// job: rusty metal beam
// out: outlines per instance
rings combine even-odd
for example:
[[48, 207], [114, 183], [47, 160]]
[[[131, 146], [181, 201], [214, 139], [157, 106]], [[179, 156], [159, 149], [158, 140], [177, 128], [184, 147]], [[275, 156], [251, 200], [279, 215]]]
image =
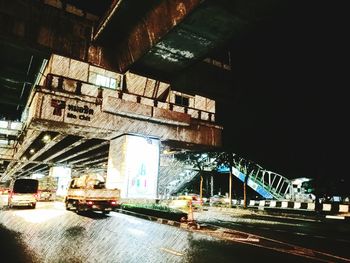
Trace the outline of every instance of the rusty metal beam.
[[[139, 18], [137, 24], [129, 30], [128, 36], [121, 41], [116, 34], [118, 31], [116, 24], [120, 26], [124, 25], [119, 23], [119, 17], [125, 15], [120, 13], [123, 12], [133, 13], [132, 6], [135, 10], [138, 6], [134, 7], [130, 4], [129, 8], [118, 10], [121, 1], [115, 1], [114, 6], [111, 7], [109, 16], [107, 15], [95, 32], [93, 39], [99, 41], [99, 43], [104, 43], [108, 42], [115, 47], [116, 53], [113, 57], [115, 61], [118, 61], [119, 72], [126, 72], [134, 62], [135, 62], [155, 45], [163, 37], [178, 24], [203, 1], [199, 0], [189, 0], [185, 1], [181, 0], [163, 0], [156, 3], [152, 9], [146, 12], [144, 16]], [[101, 54], [100, 58], [103, 58], [105, 52], [101, 49], [99, 53]], [[114, 40], [111, 41], [111, 37], [114, 32]], [[98, 56], [92, 56], [96, 58]]]
[[43, 4], [38, 1], [28, 1], [16, 0], [10, 1], [4, 0], [0, 0], [0, 40], [37, 51], [47, 56], [52, 53], [56, 53], [65, 56], [91, 63], [98, 66], [114, 71], [119, 70], [115, 62], [111, 63], [109, 56], [114, 53], [115, 48], [113, 49], [104, 48], [97, 45], [92, 45], [91, 41], [91, 37], [94, 21], [82, 16], [73, 15], [62, 10]]

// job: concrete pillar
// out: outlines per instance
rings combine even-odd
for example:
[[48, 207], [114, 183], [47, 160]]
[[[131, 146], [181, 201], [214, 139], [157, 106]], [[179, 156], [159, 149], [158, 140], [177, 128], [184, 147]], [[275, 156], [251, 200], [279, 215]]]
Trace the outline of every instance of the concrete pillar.
[[64, 196], [67, 194], [67, 190], [71, 179], [71, 168], [59, 166], [53, 166], [55, 167], [51, 167], [49, 171], [49, 176], [51, 176], [57, 178], [57, 188], [56, 195], [59, 196]]
[[214, 179], [212, 174], [210, 178], [211, 179], [210, 188], [210, 196], [213, 196], [214, 194]]
[[147, 199], [156, 199], [158, 195], [158, 191], [157, 187], [158, 183], [159, 161], [160, 150], [159, 152], [160, 143], [158, 139], [144, 137], [133, 135], [124, 135], [110, 141], [110, 145], [107, 172], [106, 187], [110, 189], [117, 188], [121, 190], [121, 198]]

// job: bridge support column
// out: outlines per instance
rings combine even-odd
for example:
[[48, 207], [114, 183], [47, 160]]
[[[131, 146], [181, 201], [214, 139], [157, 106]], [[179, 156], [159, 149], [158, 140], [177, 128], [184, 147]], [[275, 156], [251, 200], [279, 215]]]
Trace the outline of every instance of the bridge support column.
[[64, 196], [67, 194], [67, 190], [71, 179], [71, 168], [59, 166], [53, 166], [55, 167], [51, 167], [49, 171], [49, 175], [58, 179], [57, 184], [57, 188], [56, 195], [59, 196]]
[[147, 199], [156, 199], [158, 195], [157, 194], [159, 163], [159, 148], [160, 144], [158, 139], [132, 135], [124, 135], [110, 141], [110, 144], [106, 183], [106, 187], [110, 189], [117, 188], [121, 190], [121, 198]]

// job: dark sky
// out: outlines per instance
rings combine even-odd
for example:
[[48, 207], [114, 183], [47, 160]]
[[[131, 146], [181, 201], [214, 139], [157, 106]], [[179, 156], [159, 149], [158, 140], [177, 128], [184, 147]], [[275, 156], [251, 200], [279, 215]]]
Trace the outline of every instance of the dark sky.
[[349, 123], [348, 96], [349, 58], [349, 17], [346, 13], [346, 8], [332, 1], [325, 2], [309, 1], [289, 1], [284, 10], [260, 23], [257, 23], [254, 29], [237, 40], [232, 45], [233, 86], [232, 91], [235, 95], [235, 102], [223, 106], [219, 111], [227, 112], [228, 117], [224, 122], [224, 144], [237, 153], [260, 164], [265, 168], [284, 175], [289, 178], [304, 177], [318, 177], [331, 179], [348, 178], [346, 183], [350, 182], [350, 171], [347, 167], [349, 156], [349, 131], [347, 127]]

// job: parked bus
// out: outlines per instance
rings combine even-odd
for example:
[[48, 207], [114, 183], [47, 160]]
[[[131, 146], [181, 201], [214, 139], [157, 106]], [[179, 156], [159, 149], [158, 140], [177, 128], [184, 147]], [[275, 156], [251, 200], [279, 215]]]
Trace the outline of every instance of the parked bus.
[[20, 179], [16, 179], [11, 182], [9, 196], [8, 205], [10, 208], [16, 206], [28, 206], [34, 209], [36, 206], [36, 204], [38, 196], [38, 189], [39, 181], [36, 179], [26, 179], [22, 178]]

